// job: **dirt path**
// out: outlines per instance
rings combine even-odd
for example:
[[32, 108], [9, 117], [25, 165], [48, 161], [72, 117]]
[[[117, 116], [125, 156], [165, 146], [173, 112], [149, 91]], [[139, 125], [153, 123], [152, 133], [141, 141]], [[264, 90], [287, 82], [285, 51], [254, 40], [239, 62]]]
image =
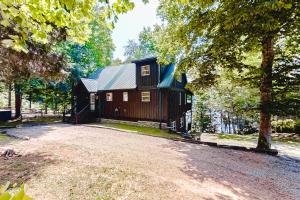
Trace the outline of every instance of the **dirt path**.
[[11, 133], [31, 137], [31, 140], [14, 142], [5, 146], [1, 146], [1, 150], [11, 147], [24, 155], [11, 161], [0, 159], [0, 184], [8, 180], [18, 182], [25, 181], [28, 188], [28, 193], [36, 199], [140, 199], [257, 199], [300, 199], [300, 163], [269, 156], [247, 152], [235, 151], [173, 141], [111, 130], [88, 127], [57, 124], [48, 126], [32, 127], [10, 130]]

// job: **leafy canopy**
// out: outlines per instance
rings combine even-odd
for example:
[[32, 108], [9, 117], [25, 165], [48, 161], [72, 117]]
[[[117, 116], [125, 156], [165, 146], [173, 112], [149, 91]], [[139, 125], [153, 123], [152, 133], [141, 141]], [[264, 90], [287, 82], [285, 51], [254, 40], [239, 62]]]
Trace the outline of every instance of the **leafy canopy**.
[[166, 57], [175, 58], [180, 63], [179, 70], [188, 70], [195, 69], [193, 72], [197, 74], [198, 78], [194, 82], [199, 86], [203, 86], [212, 84], [217, 72], [216, 66], [241, 69], [245, 67], [254, 67], [248, 63], [244, 62], [248, 53], [261, 50], [261, 42], [264, 37], [273, 36], [277, 42], [276, 45], [286, 45], [295, 41], [299, 34], [294, 34], [299, 31], [300, 23], [300, 5], [299, 1], [289, 0], [279, 0], [271, 1], [261, 0], [257, 1], [243, 0], [225, 0], [219, 1], [209, 0], [162, 0], [160, 4], [158, 12], [162, 19], [167, 22], [163, 29], [160, 39], [158, 43], [158, 48], [161, 49], [160, 60], [166, 62]]
[[108, 19], [112, 22], [116, 19], [117, 15], [126, 12], [134, 8], [134, 3], [129, 0], [119, 0], [113, 3], [107, 0], [83, 0], [79, 1], [75, 0], [17, 0], [13, 1], [9, 0], [2, 0], [0, 3], [0, 26], [4, 27], [10, 31], [1, 32], [1, 44], [8, 48], [12, 48], [17, 51], [22, 51], [26, 53], [29, 51], [27, 42], [46, 44], [55, 40], [66, 40], [81, 44], [88, 40], [89, 36], [92, 31], [89, 24], [94, 21], [104, 21]]
[[156, 31], [151, 29], [150, 27], [144, 27], [144, 29], [139, 34], [139, 36], [138, 41], [133, 40], [129, 40], [124, 48], [125, 48], [125, 51], [124, 56], [126, 56], [127, 61], [133, 60], [135, 59], [139, 59], [147, 57], [155, 56], [157, 52], [156, 43], [156, 36], [155, 38]]

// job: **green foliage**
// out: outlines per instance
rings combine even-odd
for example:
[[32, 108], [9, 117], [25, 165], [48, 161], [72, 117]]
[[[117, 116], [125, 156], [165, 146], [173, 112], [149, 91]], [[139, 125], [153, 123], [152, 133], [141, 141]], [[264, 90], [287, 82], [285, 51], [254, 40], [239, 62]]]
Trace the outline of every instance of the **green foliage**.
[[[300, 23], [299, 14], [299, 2], [290, 0], [274, 1], [250, 1], [246, 0], [212, 1], [203, 0], [199, 1], [163, 0], [160, 4], [158, 12], [162, 19], [167, 21], [167, 25], [162, 28], [158, 45], [160, 52], [159, 57], [161, 61], [168, 62], [167, 58], [175, 58], [179, 63], [179, 69], [185, 71], [190, 71], [196, 75], [194, 82], [199, 88], [214, 83], [216, 76], [216, 67], [220, 67], [235, 68], [241, 70], [247, 67], [248, 69], [255, 68], [255, 63], [246, 62], [248, 53], [254, 51], [260, 51], [262, 38], [272, 34], [278, 39], [276, 45], [280, 46], [287, 41], [285, 37], [289, 37], [290, 41], [294, 41], [298, 34], [294, 34], [299, 28]], [[279, 37], [281, 41], [279, 45]]]
[[147, 57], [155, 56], [157, 52], [157, 47], [155, 39], [155, 31], [152, 31], [150, 27], [146, 27], [148, 28], [144, 28], [142, 32], [140, 32], [138, 41], [137, 42], [133, 40], [129, 40], [126, 46], [125, 47], [125, 51], [124, 56], [126, 56], [127, 61], [136, 60], [134, 59], [139, 59]]
[[[62, 53], [57, 50], [57, 45], [67, 41], [72, 44], [85, 45], [94, 54], [95, 62], [107, 57], [101, 54], [110, 54], [110, 52], [100, 50], [99, 46], [102, 41], [106, 41], [108, 27], [113, 27], [113, 24], [116, 20], [118, 15], [133, 9], [134, 5], [130, 0], [106, 1], [91, 0], [73, 1], [62, 1], [58, 0], [50, 1], [22, 0], [14, 1], [5, 0], [0, 2], [0, 55], [1, 71], [0, 78], [9, 81], [17, 82], [30, 79], [34, 77], [42, 77], [48, 80], [58, 80], [64, 78], [65, 71], [68, 66]], [[104, 39], [98, 40], [99, 37], [93, 37], [95, 32], [99, 33]], [[98, 23], [107, 27], [104, 29], [97, 27]], [[93, 25], [97, 22], [97, 25]]]
[[194, 115], [193, 120], [196, 126], [201, 126], [203, 130], [201, 131], [212, 131], [219, 127], [220, 132], [226, 132], [243, 133], [248, 132], [253, 128], [252, 126], [258, 122], [258, 115], [257, 111], [259, 106], [259, 92], [256, 88], [252, 88], [244, 84], [240, 80], [238, 73], [233, 70], [229, 70], [219, 69], [220, 76], [216, 79], [216, 84], [208, 88], [196, 92], [196, 100], [194, 106]]
[[[236, 69], [239, 72], [243, 73], [248, 72], [251, 78], [255, 77], [260, 87], [260, 111], [261, 115], [260, 126], [260, 133], [258, 143], [258, 148], [267, 149], [271, 147], [270, 125], [271, 113], [274, 112], [272, 98], [272, 86], [273, 76], [272, 72], [274, 65], [281, 65], [281, 62], [274, 63], [281, 55], [274, 49], [282, 49], [289, 52], [292, 65], [297, 66], [299, 75], [299, 61], [294, 58], [299, 56], [299, 34], [295, 34], [300, 30], [300, 2], [292, 0], [259, 1], [239, 0], [226, 0], [221, 1], [193, 0], [188, 1], [176, 0], [161, 0], [159, 8], [159, 14], [163, 20], [167, 21], [160, 34], [160, 38], [157, 43], [160, 50], [159, 56], [159, 60], [163, 62], [168, 62], [168, 58], [178, 60], [178, 70], [183, 71], [187, 71], [194, 75], [193, 84], [197, 89], [206, 87], [215, 84], [219, 74], [218, 68]], [[261, 51], [261, 65], [259, 69], [253, 62], [247, 62], [246, 58], [249, 53]], [[294, 95], [286, 94], [277, 100], [280, 100], [287, 97], [291, 100], [295, 100]], [[290, 75], [279, 73], [280, 76], [288, 77]], [[287, 46], [292, 46], [291, 50], [287, 50]], [[283, 88], [281, 84], [279, 91]], [[290, 73], [295, 71], [291, 70]]]
[[1, 131], [0, 134], [0, 142], [7, 141], [11, 140], [10, 139], [10, 137], [5, 134], [4, 135]]
[[212, 124], [213, 123], [209, 115], [209, 111], [211, 111], [211, 107], [208, 105], [211, 98], [210, 94], [207, 92], [203, 92], [205, 93], [199, 93], [195, 96], [197, 97], [195, 103], [194, 103], [193, 122], [194, 123], [193, 126], [198, 132], [201, 132], [208, 131]]
[[300, 46], [298, 45], [300, 42], [300, 37], [299, 35], [296, 41], [291, 41], [288, 37], [286, 41], [281, 43], [281, 46], [276, 48], [276, 51], [278, 55], [275, 59], [274, 65], [273, 76], [273, 114], [280, 116], [285, 116], [287, 117], [292, 115], [295, 116], [300, 117], [300, 81], [300, 55], [299, 57]]
[[11, 194], [7, 191], [8, 187], [9, 189], [10, 183], [5, 184], [7, 185], [0, 186], [0, 200], [32, 200], [32, 198], [28, 196], [25, 192], [24, 187], [24, 185], [21, 185], [20, 190], [20, 191], [15, 194]]
[[58, 47], [58, 51], [63, 52], [67, 59], [67, 61], [71, 67], [71, 74], [75, 80], [82, 76], [86, 75], [96, 70], [96, 68], [106, 66], [111, 64], [112, 54], [113, 54], [114, 46], [111, 35], [111, 31], [106, 24], [102, 23], [94, 22], [90, 25], [92, 30], [91, 36], [87, 42], [83, 45], [80, 45], [68, 42], [63, 43]]
[[299, 119], [297, 120], [296, 121], [295, 128], [295, 132], [299, 134], [300, 134], [300, 119]]
[[294, 133], [296, 128], [296, 121], [292, 119], [287, 119], [283, 120], [274, 120], [271, 122], [273, 130], [276, 132], [283, 133]]
[[[134, 8], [133, 2], [126, 0], [119, 0], [113, 3], [108, 1], [86, 0], [80, 1], [68, 0], [61, 1], [57, 0], [51, 1], [23, 0], [14, 1], [4, 0], [0, 2], [1, 12], [1, 19], [0, 23], [2, 28], [11, 29], [10, 33], [1, 37], [2, 44], [7, 48], [12, 48], [17, 51], [22, 51], [26, 53], [29, 51], [27, 43], [28, 41], [32, 41], [35, 43], [46, 44], [54, 40], [68, 40], [76, 43], [83, 44], [88, 40], [92, 30], [89, 24], [95, 21], [101, 21], [103, 22], [108, 19], [116, 19], [116, 15], [124, 13]], [[57, 37], [60, 33], [60, 38]]]

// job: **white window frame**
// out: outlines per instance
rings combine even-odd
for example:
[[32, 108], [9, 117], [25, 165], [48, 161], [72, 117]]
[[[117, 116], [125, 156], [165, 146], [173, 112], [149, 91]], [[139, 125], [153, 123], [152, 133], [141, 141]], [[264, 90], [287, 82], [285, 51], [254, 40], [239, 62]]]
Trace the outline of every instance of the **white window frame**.
[[90, 109], [91, 111], [95, 111], [95, 106], [96, 94], [94, 93], [90, 93]]
[[113, 93], [111, 92], [107, 93], [106, 94], [106, 101], [113, 101]]
[[123, 102], [128, 102], [128, 92], [123, 92]]
[[145, 91], [141, 92], [141, 101], [144, 102], [150, 102], [151, 100], [151, 95], [150, 91]]
[[150, 65], [145, 65], [141, 66], [141, 76], [149, 76], [150, 74]]

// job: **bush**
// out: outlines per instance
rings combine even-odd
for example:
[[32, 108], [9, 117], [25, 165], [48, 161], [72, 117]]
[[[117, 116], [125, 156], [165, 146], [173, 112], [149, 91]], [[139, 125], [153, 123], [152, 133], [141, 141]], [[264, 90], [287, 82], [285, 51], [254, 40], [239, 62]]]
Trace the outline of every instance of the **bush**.
[[271, 123], [273, 131], [281, 133], [294, 133], [296, 128], [296, 122], [294, 120], [290, 119], [285, 119], [287, 120], [280, 120], [272, 121]]
[[21, 185], [20, 190], [18, 193], [14, 194], [15, 195], [8, 193], [10, 192], [7, 192], [8, 187], [9, 189], [10, 183], [5, 184], [7, 185], [1, 186], [0, 184], [0, 199], [3, 200], [32, 200], [32, 198], [26, 195], [24, 189], [24, 185]]
[[258, 129], [256, 127], [249, 125], [247, 126], [246, 126], [238, 131], [238, 134], [246, 135], [253, 134], [258, 132]]
[[298, 119], [297, 121], [296, 119], [295, 128], [295, 133], [300, 134], [300, 119]]

